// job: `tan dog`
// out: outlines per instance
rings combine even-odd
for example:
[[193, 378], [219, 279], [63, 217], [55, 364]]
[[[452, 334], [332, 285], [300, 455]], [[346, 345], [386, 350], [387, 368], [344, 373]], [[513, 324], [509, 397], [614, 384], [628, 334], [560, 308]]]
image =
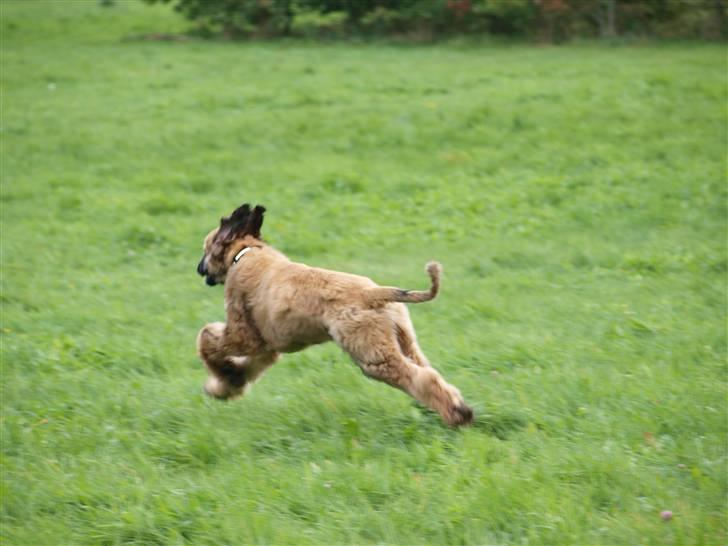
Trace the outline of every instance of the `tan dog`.
[[379, 286], [366, 277], [311, 267], [293, 262], [260, 239], [264, 207], [243, 204], [205, 238], [203, 257], [197, 269], [209, 285], [225, 283], [225, 303], [227, 323], [215, 322], [204, 326], [197, 337], [198, 352], [210, 374], [204, 389], [210, 396], [225, 399], [240, 395], [283, 353], [298, 351], [310, 345], [333, 340], [353, 358], [367, 376], [404, 390], [424, 405], [437, 411], [449, 425], [457, 426], [471, 423], [474, 415], [456, 388], [446, 382], [429, 363], [417, 344], [407, 308], [402, 302], [413, 303], [429, 301], [438, 294], [441, 266], [433, 261], [426, 266], [432, 284], [429, 291], [412, 291]]

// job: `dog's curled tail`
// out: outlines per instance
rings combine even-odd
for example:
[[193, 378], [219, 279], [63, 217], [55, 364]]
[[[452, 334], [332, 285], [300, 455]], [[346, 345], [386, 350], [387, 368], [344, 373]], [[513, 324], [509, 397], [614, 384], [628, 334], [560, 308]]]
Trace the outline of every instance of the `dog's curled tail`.
[[438, 295], [440, 284], [440, 278], [442, 271], [442, 267], [440, 263], [432, 261], [427, 263], [426, 270], [431, 280], [431, 285], [428, 291], [407, 290], [393, 287], [379, 287], [368, 289], [365, 293], [366, 301], [371, 305], [381, 305], [390, 302], [419, 303], [429, 301], [433, 299]]

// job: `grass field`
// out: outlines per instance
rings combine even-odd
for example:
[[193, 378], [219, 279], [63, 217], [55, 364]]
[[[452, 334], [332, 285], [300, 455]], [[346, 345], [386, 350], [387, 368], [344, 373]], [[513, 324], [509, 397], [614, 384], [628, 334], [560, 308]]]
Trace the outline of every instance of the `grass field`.
[[[722, 544], [726, 543], [726, 58], [723, 46], [540, 47], [453, 43], [434, 45], [184, 42], [125, 40], [130, 35], [183, 30], [187, 24], [166, 8], [126, 2], [105, 10], [95, 2], [1, 1], [2, 47], [2, 495], [0, 541], [6, 545], [217, 544]], [[223, 404], [203, 397], [204, 370], [195, 355], [195, 337], [202, 324], [223, 318], [222, 289], [209, 289], [195, 273], [204, 234], [244, 200], [268, 206], [264, 236], [296, 261], [370, 276], [380, 283], [419, 289], [428, 285], [422, 264], [434, 257], [446, 267], [441, 296], [434, 302], [410, 307], [424, 351], [477, 410], [475, 426], [455, 432], [399, 391], [367, 380], [335, 345], [325, 345], [285, 357], [241, 400]]]

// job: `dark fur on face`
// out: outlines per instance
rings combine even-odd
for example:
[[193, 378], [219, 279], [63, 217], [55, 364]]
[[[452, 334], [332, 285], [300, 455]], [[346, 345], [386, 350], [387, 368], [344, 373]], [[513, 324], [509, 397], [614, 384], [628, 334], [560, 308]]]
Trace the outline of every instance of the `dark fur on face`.
[[233, 211], [230, 216], [221, 218], [220, 226], [209, 233], [205, 240], [203, 248], [203, 256], [197, 267], [197, 273], [204, 277], [208, 285], [224, 284], [228, 269], [235, 254], [247, 246], [255, 246], [256, 241], [261, 241], [260, 231], [263, 223], [263, 216], [266, 210], [263, 206], [257, 205], [251, 210], [250, 205], [245, 203]]

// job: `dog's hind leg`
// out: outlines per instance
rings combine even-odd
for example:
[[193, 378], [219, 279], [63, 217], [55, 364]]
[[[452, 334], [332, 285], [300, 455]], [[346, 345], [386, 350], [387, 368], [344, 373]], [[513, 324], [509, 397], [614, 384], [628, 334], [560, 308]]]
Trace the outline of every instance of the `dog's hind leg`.
[[452, 426], [459, 426], [469, 424], [473, 418], [473, 412], [465, 403], [458, 389], [447, 383], [435, 369], [431, 367], [417, 366], [402, 355], [395, 352], [388, 355], [382, 360], [357, 359], [358, 364], [366, 375], [403, 390], [427, 407], [438, 412], [446, 423]]
[[209, 373], [204, 389], [208, 395], [221, 399], [227, 399], [242, 395], [249, 386], [258, 379], [263, 372], [277, 360], [278, 353], [267, 351], [252, 352], [250, 347], [238, 336], [231, 335], [225, 324], [221, 322], [209, 323], [199, 331], [197, 342], [197, 350]]
[[396, 304], [386, 311], [392, 319], [397, 342], [402, 352], [406, 357], [419, 366], [426, 367], [431, 367], [430, 363], [420, 348], [417, 342], [415, 332], [406, 306], [400, 304]]
[[423, 367], [431, 367], [431, 365], [417, 343], [413, 328], [410, 324], [398, 322], [395, 326], [396, 339], [401, 351], [406, 357], [417, 365]]
[[391, 328], [378, 318], [374, 320], [359, 321], [343, 329], [339, 328], [334, 333], [334, 338], [341, 347], [350, 354], [367, 376], [384, 382], [405, 391], [424, 405], [438, 412], [446, 423], [452, 426], [466, 425], [473, 421], [473, 412], [465, 403], [458, 389], [447, 383], [435, 369], [429, 366], [415, 364], [402, 353]]

